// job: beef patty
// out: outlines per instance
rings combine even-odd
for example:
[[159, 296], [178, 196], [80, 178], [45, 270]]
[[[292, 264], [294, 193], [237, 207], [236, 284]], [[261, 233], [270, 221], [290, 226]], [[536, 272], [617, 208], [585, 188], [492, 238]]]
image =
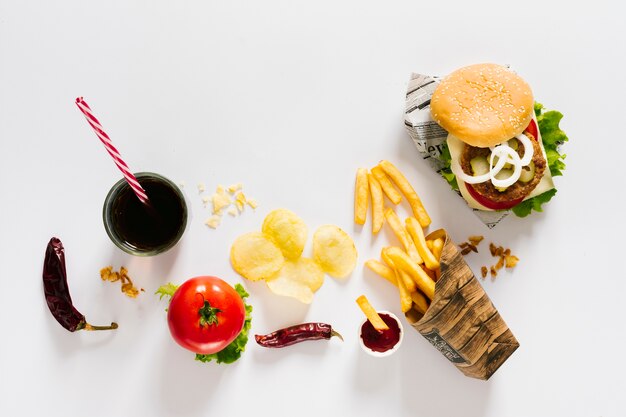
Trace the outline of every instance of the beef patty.
[[[535, 166], [535, 174], [532, 180], [526, 183], [519, 181], [508, 187], [504, 191], [500, 191], [493, 185], [491, 181], [471, 185], [479, 194], [495, 202], [506, 202], [524, 198], [533, 191], [543, 176], [547, 164], [537, 140], [527, 130], [523, 133], [531, 139], [534, 151], [532, 160]], [[474, 147], [466, 144], [460, 160], [461, 167], [466, 174], [473, 175], [473, 171], [469, 162], [475, 157], [481, 156], [484, 157], [489, 161], [489, 156], [491, 152], [489, 148], [484, 148]], [[523, 158], [524, 147], [519, 140], [515, 139], [518, 143], [517, 154]], [[526, 170], [531, 169], [528, 167], [522, 167]]]

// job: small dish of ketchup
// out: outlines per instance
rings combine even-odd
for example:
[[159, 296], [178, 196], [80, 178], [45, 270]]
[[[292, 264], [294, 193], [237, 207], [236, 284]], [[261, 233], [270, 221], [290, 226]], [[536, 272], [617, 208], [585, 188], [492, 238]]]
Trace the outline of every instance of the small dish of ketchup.
[[366, 318], [359, 328], [359, 343], [363, 350], [369, 354], [376, 357], [383, 357], [388, 356], [395, 352], [399, 347], [403, 338], [403, 331], [402, 326], [398, 318], [393, 313], [386, 311], [378, 311], [378, 313], [390, 329], [378, 332]]

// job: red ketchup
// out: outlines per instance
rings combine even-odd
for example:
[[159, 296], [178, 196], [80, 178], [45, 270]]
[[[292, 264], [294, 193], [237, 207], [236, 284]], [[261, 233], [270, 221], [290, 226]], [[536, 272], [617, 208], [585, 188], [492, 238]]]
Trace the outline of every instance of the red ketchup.
[[400, 328], [398, 323], [394, 318], [387, 314], [383, 313], [378, 313], [384, 322], [388, 325], [389, 329], [380, 332], [374, 328], [369, 320], [365, 321], [361, 328], [361, 338], [365, 346], [375, 352], [385, 352], [393, 348], [400, 341]]

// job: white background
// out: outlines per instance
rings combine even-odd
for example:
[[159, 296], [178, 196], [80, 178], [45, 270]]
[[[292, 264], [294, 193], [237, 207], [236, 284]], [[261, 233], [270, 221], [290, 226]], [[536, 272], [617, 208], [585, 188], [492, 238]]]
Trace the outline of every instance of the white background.
[[[607, 2], [474, 2], [250, 1], [0, 1], [0, 187], [2, 191], [0, 215], [0, 415], [96, 416], [319, 415], [504, 416], [620, 416], [626, 413], [624, 343], [623, 200], [624, 40], [623, 12]], [[356, 332], [362, 316], [353, 299], [364, 292], [377, 307], [400, 313], [395, 289], [362, 266], [393, 238], [387, 230], [373, 239], [369, 221], [362, 230], [352, 224], [353, 184], [356, 167], [368, 167], [388, 158], [404, 171], [423, 199], [437, 227], [446, 227], [457, 242], [474, 233], [511, 248], [522, 259], [516, 268], [483, 285], [522, 346], [488, 382], [466, 378], [410, 327], [398, 353], [386, 359], [369, 358], [358, 348]], [[411, 71], [444, 75], [460, 66], [487, 61], [512, 64], [533, 87], [537, 100], [566, 114], [561, 125], [569, 135], [565, 176], [556, 178], [559, 193], [544, 211], [526, 219], [508, 218], [494, 230], [487, 230], [420, 158], [403, 127], [404, 92]], [[347, 339], [307, 343], [280, 350], [266, 350], [251, 342], [242, 359], [230, 366], [200, 363], [169, 338], [164, 303], [152, 294], [160, 284], [213, 273], [234, 284], [242, 281], [227, 261], [230, 244], [237, 235], [259, 228], [266, 213], [281, 206], [299, 213], [313, 232], [319, 224], [335, 223], [353, 235], [359, 251], [359, 265], [349, 278], [341, 282], [328, 278], [310, 306], [271, 294], [264, 284], [244, 282], [255, 310], [251, 335], [306, 321], [331, 322]], [[184, 184], [192, 216], [185, 236], [175, 250], [151, 259], [132, 258], [113, 247], [100, 221], [103, 198], [120, 175], [73, 102], [83, 95], [134, 171], [155, 171]], [[121, 328], [110, 333], [68, 333], [52, 318], [44, 301], [41, 279], [43, 252], [51, 236], [59, 236], [65, 245], [69, 282], [75, 304], [94, 325], [118, 321]], [[196, 185], [203, 182], [208, 189], [240, 181], [261, 206], [234, 219], [226, 216], [217, 231], [202, 225], [210, 211], [203, 207]], [[102, 283], [97, 272], [107, 264], [128, 267], [131, 277], [147, 291], [134, 301], [120, 294], [118, 284]], [[467, 258], [474, 270], [493, 261], [483, 243], [480, 253]]]

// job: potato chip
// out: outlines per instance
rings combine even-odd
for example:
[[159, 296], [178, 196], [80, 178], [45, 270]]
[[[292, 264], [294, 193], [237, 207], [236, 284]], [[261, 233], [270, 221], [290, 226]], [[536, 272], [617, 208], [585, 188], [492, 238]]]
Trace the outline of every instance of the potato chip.
[[291, 280], [286, 276], [279, 274], [278, 276], [266, 281], [268, 287], [274, 294], [284, 296], [292, 297], [305, 304], [310, 304], [313, 300], [314, 293], [309, 287], [299, 282]]
[[307, 239], [308, 229], [303, 220], [294, 213], [286, 209], [278, 209], [272, 211], [266, 216], [262, 226], [262, 232], [272, 239], [287, 259], [296, 259], [301, 256]]
[[272, 292], [278, 295], [293, 297], [304, 303], [308, 304], [312, 302], [314, 293], [320, 288], [324, 281], [324, 272], [316, 262], [308, 258], [301, 258], [295, 261], [287, 261], [278, 274], [273, 277], [266, 280], [267, 285]]
[[282, 268], [285, 262], [282, 252], [273, 241], [260, 232], [250, 232], [237, 238], [232, 245], [230, 255], [232, 265], [235, 271], [247, 279], [254, 281], [270, 278]]
[[333, 225], [325, 225], [318, 228], [313, 237], [313, 255], [315, 260], [328, 275], [337, 278], [343, 278], [352, 272], [356, 265], [357, 257], [357, 250], [351, 237], [344, 231], [338, 227]]

